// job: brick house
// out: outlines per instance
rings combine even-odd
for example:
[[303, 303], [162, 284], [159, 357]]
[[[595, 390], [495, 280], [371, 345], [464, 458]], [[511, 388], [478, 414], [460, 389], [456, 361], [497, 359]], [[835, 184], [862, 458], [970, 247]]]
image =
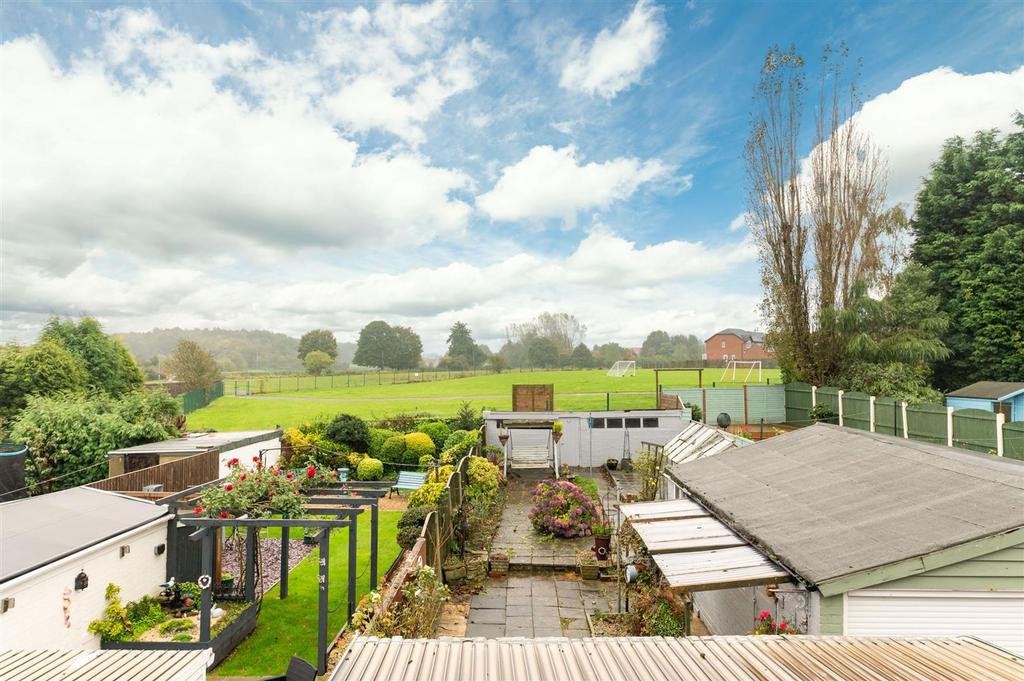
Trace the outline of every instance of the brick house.
[[705, 340], [705, 359], [709, 362], [723, 362], [729, 360], [760, 360], [771, 359], [775, 356], [773, 352], [765, 348], [765, 334], [736, 328], [728, 328], [720, 331]]

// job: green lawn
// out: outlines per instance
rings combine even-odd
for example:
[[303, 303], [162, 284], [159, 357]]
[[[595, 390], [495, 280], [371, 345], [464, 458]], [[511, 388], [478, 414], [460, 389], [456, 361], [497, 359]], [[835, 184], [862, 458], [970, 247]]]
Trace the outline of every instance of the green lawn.
[[[218, 675], [257, 676], [283, 674], [291, 657], [297, 655], [315, 664], [317, 637], [318, 590], [317, 581], [317, 551], [315, 550], [290, 573], [288, 598], [280, 600], [276, 586], [265, 596], [256, 629], [214, 672]], [[330, 546], [329, 633], [335, 634], [346, 619], [348, 529], [332, 531]], [[380, 512], [378, 571], [381, 577], [401, 550], [396, 542], [397, 524], [401, 511]], [[368, 511], [358, 516], [358, 583], [357, 592], [360, 596], [369, 591], [370, 516]]]
[[[439, 416], [453, 416], [465, 397], [475, 408], [510, 409], [512, 385], [519, 383], [553, 383], [556, 391], [555, 408], [563, 410], [603, 410], [608, 402], [613, 410], [654, 407], [654, 371], [647, 369], [638, 370], [637, 375], [617, 378], [607, 376], [604, 369], [596, 370], [517, 372], [406, 384], [365, 385], [285, 392], [270, 392], [258, 399], [230, 397], [232, 390], [208, 407], [189, 414], [188, 423], [191, 429], [211, 428], [224, 431], [294, 425], [322, 414], [348, 413], [369, 419], [400, 413], [427, 413]], [[697, 372], [672, 372], [662, 374], [663, 387], [697, 386]], [[705, 385], [740, 385], [742, 380], [721, 382], [722, 369], [706, 369], [704, 375]], [[779, 381], [779, 371], [773, 369], [762, 371], [762, 380]], [[276, 390], [276, 379], [266, 379], [265, 390]], [[737, 379], [742, 379], [742, 372], [738, 372]]]

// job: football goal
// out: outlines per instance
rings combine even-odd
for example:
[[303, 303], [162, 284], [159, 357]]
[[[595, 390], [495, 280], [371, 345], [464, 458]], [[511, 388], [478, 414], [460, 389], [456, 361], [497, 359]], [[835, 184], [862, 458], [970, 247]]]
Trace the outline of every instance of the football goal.
[[628, 375], [636, 376], [636, 362], [631, 360], [621, 360], [615, 362], [606, 375], [616, 377], [622, 377]]
[[[756, 368], [757, 382], [762, 382], [762, 361], [729, 360], [719, 381], [724, 381], [728, 380], [737, 381], [737, 369], [742, 375], [742, 371], [745, 367], [746, 371], [741, 380], [745, 383], [749, 381]], [[731, 370], [731, 378], [728, 378]]]

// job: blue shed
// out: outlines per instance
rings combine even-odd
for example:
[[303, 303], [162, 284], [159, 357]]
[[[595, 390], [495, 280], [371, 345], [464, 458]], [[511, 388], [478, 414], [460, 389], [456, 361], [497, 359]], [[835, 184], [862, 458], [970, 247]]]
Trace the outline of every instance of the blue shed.
[[1024, 421], [1024, 382], [1013, 382], [981, 381], [951, 392], [946, 395], [946, 405], [958, 409], [972, 408], [1005, 414], [1007, 422], [1012, 421]]

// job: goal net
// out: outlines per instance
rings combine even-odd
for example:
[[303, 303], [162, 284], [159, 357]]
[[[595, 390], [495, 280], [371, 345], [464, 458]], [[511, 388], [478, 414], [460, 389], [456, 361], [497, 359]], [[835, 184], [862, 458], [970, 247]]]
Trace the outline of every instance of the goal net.
[[621, 360], [615, 362], [609, 370], [607, 374], [608, 376], [621, 377], [628, 375], [636, 376], [636, 362], [629, 360]]
[[729, 360], [726, 365], [720, 380], [721, 381], [731, 380], [736, 381], [740, 375], [743, 382], [748, 382], [756, 369], [757, 383], [762, 381], [762, 361]]

